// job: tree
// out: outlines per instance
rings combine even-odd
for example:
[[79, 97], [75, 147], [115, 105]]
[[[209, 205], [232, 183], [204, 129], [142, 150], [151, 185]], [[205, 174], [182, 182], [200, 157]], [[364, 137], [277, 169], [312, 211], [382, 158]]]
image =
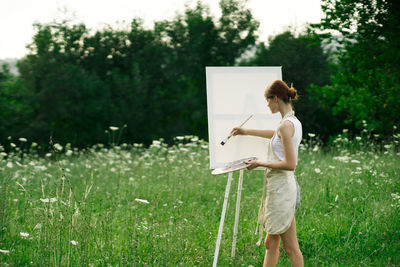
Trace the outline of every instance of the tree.
[[18, 133], [24, 126], [27, 119], [26, 114], [28, 114], [31, 109], [27, 98], [27, 91], [22, 82], [20, 78], [12, 74], [7, 64], [1, 65], [0, 76], [0, 143], [6, 143], [6, 137], [14, 135], [18, 135]]
[[90, 35], [84, 25], [70, 25], [66, 22], [43, 25], [36, 25], [37, 33], [30, 47], [31, 53], [18, 64], [22, 78], [31, 93], [30, 99], [33, 109], [29, 127], [25, 127], [26, 135], [43, 143], [47, 141], [51, 133], [53, 140], [64, 142], [72, 142], [76, 145], [83, 146], [98, 142], [104, 142], [105, 138], [104, 130], [111, 126], [121, 126], [127, 123], [130, 127], [127, 135], [127, 139], [148, 143], [160, 134], [155, 130], [160, 120], [159, 94], [153, 91], [162, 91], [161, 84], [165, 84], [165, 77], [160, 70], [167, 54], [166, 46], [161, 42], [153, 31], [144, 29], [140, 20], [134, 19], [131, 24], [129, 29], [117, 31], [109, 27]]
[[31, 108], [28, 123], [23, 132], [26, 137], [45, 143], [52, 134], [54, 142], [71, 142], [78, 147], [104, 141], [104, 130], [111, 126], [129, 125], [125, 135], [127, 141], [149, 143], [154, 139], [163, 138], [170, 141], [175, 136], [185, 134], [194, 134], [206, 139], [207, 133], [207, 117], [205, 81], [205, 66], [233, 65], [238, 57], [255, 42], [258, 24], [244, 5], [244, 1], [234, 0], [221, 0], [222, 17], [217, 21], [210, 15], [206, 7], [199, 2], [195, 8], [187, 8], [184, 14], [177, 15], [173, 20], [157, 22], [153, 29], [144, 29], [141, 19], [134, 19], [127, 29], [117, 30], [107, 27], [92, 34], [83, 24], [73, 25], [67, 21], [35, 26], [37, 31], [30, 46], [30, 52], [18, 65], [22, 81], [27, 90], [27, 95]]
[[241, 65], [270, 66], [282, 66], [283, 80], [290, 86], [293, 82], [293, 86], [297, 89], [299, 96], [298, 101], [294, 102], [294, 106], [300, 120], [304, 120], [303, 129], [305, 133], [317, 133], [326, 138], [333, 132], [337, 131], [337, 127], [341, 125], [336, 123], [328, 124], [323, 123], [328, 120], [333, 120], [329, 112], [326, 108], [319, 108], [317, 103], [311, 99], [310, 87], [312, 84], [320, 86], [329, 84], [329, 76], [332, 70], [329, 64], [328, 58], [328, 54], [324, 52], [319, 39], [313, 35], [308, 33], [303, 33], [296, 37], [293, 33], [289, 30], [270, 38], [268, 48], [264, 43], [260, 43], [256, 48], [255, 55], [251, 58], [242, 62]]
[[259, 24], [253, 17], [250, 11], [244, 7], [245, 1], [229, 0], [221, 0], [220, 5], [222, 14], [218, 21], [214, 20], [205, 6], [198, 2], [195, 8], [187, 8], [183, 15], [179, 15], [170, 21], [162, 21], [156, 24], [155, 31], [159, 33], [161, 39], [165, 41], [171, 52], [164, 71], [171, 82], [166, 85], [168, 89], [166, 94], [165, 105], [163, 110], [167, 124], [175, 127], [166, 126], [167, 136], [174, 136], [178, 134], [196, 134], [203, 138], [207, 138], [207, 120], [205, 70], [205, 66], [232, 66], [245, 51], [255, 43], [257, 29]]
[[108, 96], [108, 88], [95, 73], [85, 70], [82, 65], [85, 53], [81, 42], [87, 34], [86, 26], [82, 25], [75, 25], [70, 27], [65, 23], [47, 25], [36, 25], [37, 31], [33, 42], [30, 46], [31, 53], [18, 63], [19, 70], [21, 77], [28, 91], [27, 97], [32, 108], [27, 125], [19, 133], [40, 143], [47, 143], [51, 134], [54, 141], [71, 142], [75, 145], [80, 145], [99, 141], [99, 133], [104, 134], [104, 122], [107, 118], [105, 110], [109, 109], [105, 103]]
[[400, 45], [400, 10], [398, 1], [392, 1], [378, 0], [374, 1], [334, 0], [324, 0], [322, 6], [325, 15], [320, 24], [313, 25], [315, 31], [328, 40], [339, 43], [338, 58], [338, 72], [331, 77], [331, 85], [322, 87], [315, 87], [314, 91], [321, 106], [330, 104], [333, 114], [344, 114], [346, 123], [360, 129], [364, 127], [363, 120], [367, 123], [369, 130], [386, 135], [391, 133], [395, 125], [399, 126], [400, 100], [400, 54], [398, 49]]

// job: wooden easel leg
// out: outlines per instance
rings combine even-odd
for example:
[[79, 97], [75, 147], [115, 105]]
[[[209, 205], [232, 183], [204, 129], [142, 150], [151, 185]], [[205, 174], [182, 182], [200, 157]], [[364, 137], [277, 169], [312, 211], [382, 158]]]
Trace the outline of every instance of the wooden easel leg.
[[235, 255], [236, 242], [238, 230], [239, 217], [240, 209], [241, 193], [242, 189], [243, 173], [243, 169], [241, 169], [240, 172], [238, 184], [237, 198], [236, 205], [235, 220], [233, 234], [233, 239], [232, 246], [231, 257], [234, 257]]
[[219, 228], [214, 256], [213, 267], [216, 267], [217, 265], [219, 251], [221, 240], [223, 230], [224, 220], [225, 217], [228, 200], [230, 188], [232, 180], [232, 173], [231, 171], [228, 175], [228, 179], [226, 188], [223, 206]]

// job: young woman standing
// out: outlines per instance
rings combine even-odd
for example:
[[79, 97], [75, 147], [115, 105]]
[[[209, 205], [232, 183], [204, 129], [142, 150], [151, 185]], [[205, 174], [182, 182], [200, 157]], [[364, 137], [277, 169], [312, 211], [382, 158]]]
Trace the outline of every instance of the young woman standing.
[[280, 240], [283, 242], [283, 247], [290, 259], [292, 266], [304, 266], [303, 259], [299, 246], [296, 233], [296, 225], [294, 215], [300, 200], [300, 192], [294, 173], [297, 163], [298, 150], [302, 137], [302, 126], [300, 121], [295, 117], [291, 102], [297, 98], [297, 91], [293, 88], [289, 88], [285, 82], [277, 80], [268, 87], [265, 92], [265, 97], [272, 113], [280, 112], [282, 116], [282, 120], [276, 130], [261, 130], [238, 128], [233, 128], [234, 135], [250, 135], [272, 139], [268, 151], [268, 158], [267, 162], [255, 161], [245, 161], [251, 165], [247, 169], [253, 169], [257, 167], [266, 167], [266, 176], [267, 186], [264, 213], [262, 222], [264, 229], [267, 233], [265, 241], [266, 252], [264, 260], [264, 267], [275, 266], [278, 260]]

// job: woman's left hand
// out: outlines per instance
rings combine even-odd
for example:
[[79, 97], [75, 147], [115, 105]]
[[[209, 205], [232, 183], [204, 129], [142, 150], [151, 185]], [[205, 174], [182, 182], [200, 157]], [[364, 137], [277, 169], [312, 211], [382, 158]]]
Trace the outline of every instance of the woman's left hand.
[[256, 160], [250, 160], [252, 159], [243, 161], [244, 163], [249, 164], [251, 164], [246, 168], [249, 170], [251, 170], [260, 166], [259, 162]]

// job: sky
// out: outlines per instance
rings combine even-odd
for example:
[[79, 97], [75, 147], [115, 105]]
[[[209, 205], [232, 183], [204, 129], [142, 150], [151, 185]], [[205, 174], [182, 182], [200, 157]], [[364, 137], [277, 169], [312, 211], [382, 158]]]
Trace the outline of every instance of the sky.
[[[119, 25], [129, 24], [134, 17], [142, 18], [147, 28], [152, 29], [154, 21], [173, 19], [176, 14], [184, 11], [185, 5], [194, 6], [197, 1], [193, 0], [0, 0], [0, 59], [13, 58], [20, 58], [27, 54], [26, 45], [32, 42], [34, 32], [33, 23], [48, 23], [54, 21], [60, 21], [66, 18], [72, 18], [74, 22], [78, 23], [82, 22], [88, 27], [95, 30], [108, 25], [115, 27]], [[254, 17], [260, 22], [259, 33], [259, 41], [267, 42], [269, 37], [280, 33], [289, 27], [300, 29], [307, 22], [319, 22], [323, 15], [321, 8], [321, 0], [248, 0], [246, 6], [251, 10]], [[204, 4], [208, 5], [214, 18], [220, 18], [219, 0], [201, 0]]]

